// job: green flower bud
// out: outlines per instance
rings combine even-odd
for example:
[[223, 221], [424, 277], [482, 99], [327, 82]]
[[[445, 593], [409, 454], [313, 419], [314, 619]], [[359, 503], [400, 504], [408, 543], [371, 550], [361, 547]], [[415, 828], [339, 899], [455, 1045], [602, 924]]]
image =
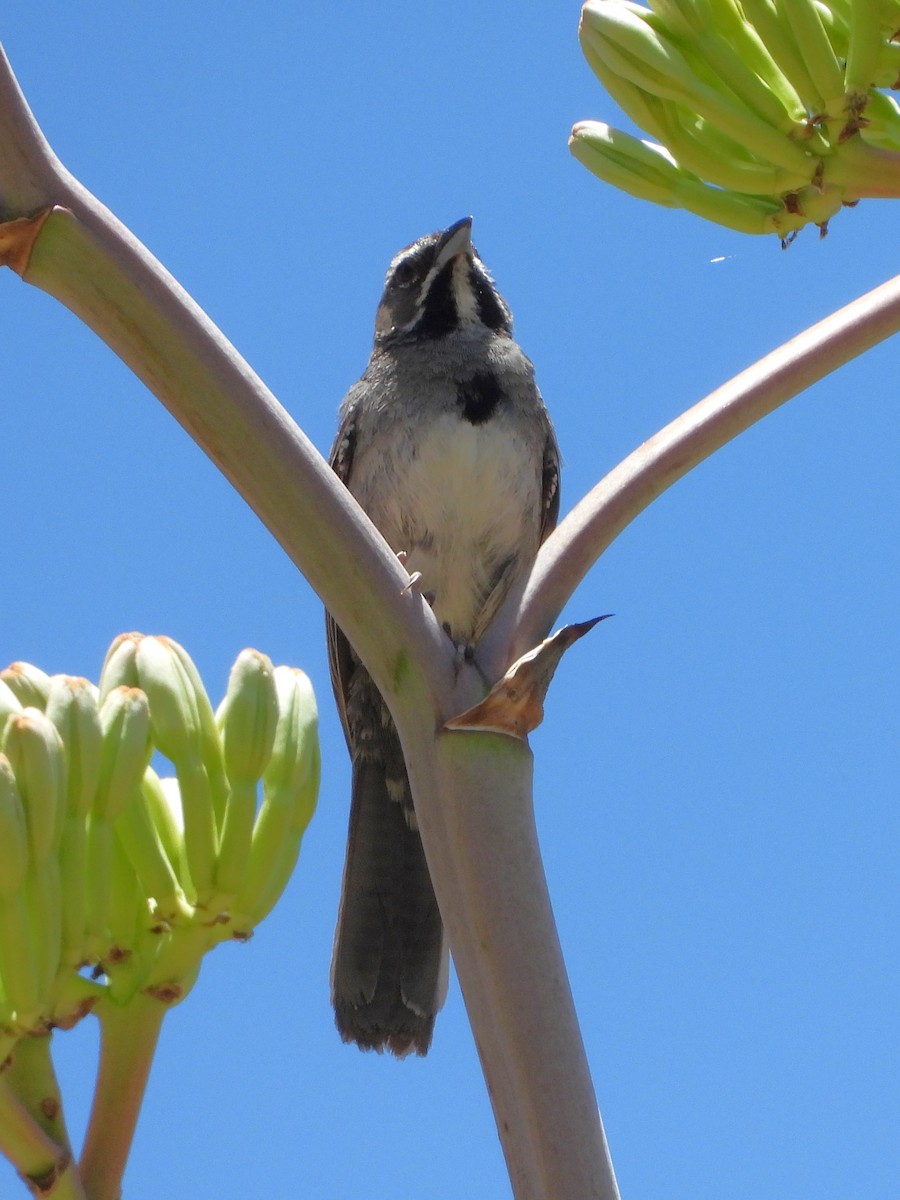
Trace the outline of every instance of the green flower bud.
[[[19, 945], [19, 950], [10, 952], [19, 962], [26, 954], [33, 967], [42, 1011], [47, 1006], [60, 964], [62, 947], [62, 897], [59, 860], [66, 796], [66, 764], [63, 744], [57, 729], [42, 711], [28, 707], [21, 715], [9, 717], [4, 733], [3, 748], [14, 770], [25, 816], [29, 847], [29, 865], [21, 905], [7, 906], [0, 917], [6, 924], [2, 936]], [[28, 998], [17, 1002], [17, 1020], [30, 1028], [40, 1014], [31, 1005], [32, 995], [28, 992]], [[22, 931], [22, 911], [27, 913], [28, 936]]]
[[182, 887], [189, 878], [186, 863], [184, 843], [184, 824], [180, 793], [177, 780], [173, 778], [160, 778], [152, 768], [147, 769], [141, 786], [149, 814], [169, 861], [177, 870]]
[[4, 731], [2, 747], [13, 768], [26, 815], [30, 853], [34, 863], [39, 863], [57, 851], [62, 830], [66, 784], [66, 764], [62, 740], [55, 727], [41, 711], [28, 707], [20, 714], [9, 718]]
[[38, 667], [25, 662], [14, 662], [0, 673], [0, 680], [12, 690], [22, 707], [32, 707], [43, 710], [49, 693], [50, 677]]
[[134, 789], [128, 802], [114, 823], [115, 835], [138, 877], [145, 897], [152, 902], [153, 910], [157, 918], [168, 923], [190, 917], [191, 912], [178, 879], [178, 857], [172, 862], [167, 855], [162, 838], [153, 821], [144, 786]]
[[7, 718], [11, 715], [21, 713], [23, 706], [7, 683], [0, 679], [0, 740], [2, 738]]
[[264, 774], [264, 799], [254, 826], [247, 871], [234, 905], [236, 931], [246, 934], [271, 910], [285, 887], [297, 860], [301, 840], [315, 808], [320, 774], [320, 758], [317, 729], [317, 708], [310, 680], [301, 670], [278, 666], [275, 672], [279, 717], [273, 752]]
[[27, 828], [24, 811], [12, 768], [7, 757], [0, 753], [0, 898], [5, 899], [20, 891], [24, 885], [29, 861]]
[[81, 957], [94, 961], [108, 950], [110, 936], [112, 872], [115, 847], [114, 822], [140, 786], [151, 755], [149, 708], [145, 694], [135, 687], [117, 685], [105, 694], [99, 716], [103, 736], [99, 780], [87, 827], [85, 899], [85, 948]]
[[94, 686], [85, 679], [59, 675], [51, 678], [46, 714], [62, 736], [67, 764], [67, 813], [85, 818], [91, 807], [99, 780], [103, 738]]
[[190, 873], [193, 898], [202, 905], [208, 903], [212, 896], [217, 840], [217, 830], [212, 787], [206, 764], [210, 761], [209, 736], [218, 741], [211, 706], [195, 669], [183, 650], [168, 639], [145, 637], [138, 643], [135, 660], [139, 679], [149, 701], [152, 736], [157, 747], [174, 762], [179, 784], [184, 820], [186, 857]]
[[310, 794], [310, 785], [318, 780], [319, 760], [318, 737], [318, 711], [314, 692], [308, 676], [298, 668], [279, 666], [275, 671], [279, 715], [272, 755], [263, 776], [266, 789], [281, 789], [293, 793], [297, 800], [293, 824], [308, 825], [315, 807], [316, 789]]
[[93, 804], [99, 781], [102, 752], [102, 732], [97, 704], [97, 689], [85, 679], [61, 675], [52, 677], [46, 712], [63, 739], [67, 764], [67, 794], [59, 859], [62, 900], [62, 961], [66, 966], [77, 967], [86, 957], [85, 929], [86, 923], [87, 818]]
[[207, 694], [196, 666], [184, 648], [174, 639], [160, 637], [160, 641], [178, 658], [196, 697], [200, 724], [201, 757], [207, 776], [219, 827], [222, 823], [227, 790], [222, 748], [215, 717]]
[[100, 711], [100, 720], [103, 736], [99, 783], [93, 816], [112, 822], [123, 809], [131, 795], [140, 785], [152, 753], [149, 706], [146, 694], [137, 688], [120, 686], [107, 693]]
[[41, 973], [23, 892], [17, 892], [7, 898], [0, 899], [0, 982], [4, 999], [2, 1020], [24, 1032], [38, 1028], [45, 1005], [40, 980]]
[[224, 753], [226, 773], [230, 786], [237, 782], [254, 784], [262, 775], [272, 753], [279, 712], [273, 665], [268, 656], [248, 648], [238, 656], [230, 674], [227, 692], [216, 716]]
[[198, 755], [200, 723], [197, 693], [180, 660], [162, 640], [154, 637], [145, 637], [138, 643], [135, 661], [139, 684], [147, 696], [150, 706], [151, 725], [154, 744], [173, 761]]
[[111, 644], [105, 657], [100, 676], [100, 706], [115, 687], [139, 687], [139, 683], [136, 662], [137, 648], [144, 635], [135, 632], [119, 634]]
[[227, 906], [243, 881], [249, 857], [256, 808], [257, 784], [269, 760], [274, 744], [279, 713], [273, 666], [269, 658], [253, 650], [245, 650], [238, 656], [230, 675], [228, 689], [217, 716], [223, 747], [229, 790], [216, 868], [216, 885], [222, 896], [222, 903]]

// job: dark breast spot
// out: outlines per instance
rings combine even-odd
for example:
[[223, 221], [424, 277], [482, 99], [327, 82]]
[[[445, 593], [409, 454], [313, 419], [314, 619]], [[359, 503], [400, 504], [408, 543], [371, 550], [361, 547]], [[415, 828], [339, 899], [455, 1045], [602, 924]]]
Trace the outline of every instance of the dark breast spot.
[[476, 372], [471, 379], [457, 385], [457, 399], [463, 417], [474, 425], [479, 425], [489, 420], [494, 414], [503, 394], [502, 389], [494, 374], [490, 371]]

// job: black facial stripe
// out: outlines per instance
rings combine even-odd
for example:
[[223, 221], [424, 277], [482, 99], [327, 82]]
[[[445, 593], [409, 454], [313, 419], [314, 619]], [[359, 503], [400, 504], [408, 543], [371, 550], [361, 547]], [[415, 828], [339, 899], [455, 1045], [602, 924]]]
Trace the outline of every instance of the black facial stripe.
[[502, 389], [494, 374], [490, 371], [476, 372], [470, 380], [457, 385], [457, 398], [463, 417], [474, 425], [479, 425], [489, 420], [494, 413], [503, 395]]
[[453, 331], [458, 325], [458, 316], [453, 292], [452, 279], [453, 265], [450, 261], [433, 280], [426, 295], [423, 313], [415, 328], [415, 334], [426, 337], [438, 337]]
[[476, 298], [479, 316], [482, 323], [488, 328], [496, 332], [503, 331], [510, 332], [510, 319], [507, 311], [494, 290], [486, 282], [479, 272], [474, 269], [470, 269], [470, 283]]
[[406, 254], [395, 267], [389, 283], [395, 286], [401, 286], [408, 285], [414, 281], [418, 283], [426, 277], [434, 258], [436, 247], [430, 244], [419, 247], [415, 252]]

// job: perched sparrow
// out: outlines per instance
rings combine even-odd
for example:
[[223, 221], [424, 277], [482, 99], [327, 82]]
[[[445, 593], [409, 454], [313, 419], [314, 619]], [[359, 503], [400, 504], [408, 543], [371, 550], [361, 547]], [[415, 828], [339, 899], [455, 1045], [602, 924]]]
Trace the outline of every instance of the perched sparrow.
[[[330, 461], [333, 468], [411, 572], [421, 572], [421, 587], [454, 644], [469, 655], [511, 587], [530, 571], [540, 544], [555, 524], [559, 505], [559, 456], [551, 423], [534, 380], [532, 365], [511, 336], [511, 314], [471, 242], [470, 217], [400, 250], [390, 265], [375, 324], [374, 349], [364, 374], [345, 397]], [[442, 924], [423, 851], [398, 736], [385, 703], [343, 635], [328, 618], [329, 654], [333, 683], [352, 760], [352, 795], [348, 844], [331, 977], [337, 1027], [343, 1039], [370, 1049], [426, 1054], [446, 989], [448, 961]]]

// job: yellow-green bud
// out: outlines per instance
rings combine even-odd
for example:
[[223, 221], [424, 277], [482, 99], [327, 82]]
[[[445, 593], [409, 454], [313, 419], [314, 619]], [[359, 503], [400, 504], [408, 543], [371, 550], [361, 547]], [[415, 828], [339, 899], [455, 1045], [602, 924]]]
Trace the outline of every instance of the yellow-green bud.
[[24, 811], [12, 768], [6, 755], [0, 753], [0, 898], [5, 899], [20, 891], [24, 884], [29, 862], [27, 828]]
[[143, 637], [137, 644], [135, 660], [139, 681], [149, 700], [151, 733], [154, 743], [175, 765], [180, 787], [185, 828], [185, 853], [190, 873], [193, 896], [203, 905], [211, 899], [217, 842], [216, 818], [213, 804], [213, 789], [207, 765], [211, 755], [206, 744], [210, 737], [214, 739], [218, 766], [221, 771], [221, 757], [212, 709], [196, 670], [184, 651], [168, 638]]
[[114, 821], [129, 799], [133, 791], [139, 787], [152, 753], [150, 737], [150, 716], [147, 697], [139, 688], [115, 687], [106, 697], [100, 711], [100, 720], [103, 736], [100, 776], [96, 802], [96, 816], [103, 820]]
[[100, 706], [114, 688], [122, 686], [131, 687], [140, 686], [137, 672], [136, 659], [137, 648], [144, 635], [136, 632], [119, 634], [111, 644], [105, 657], [100, 676]]
[[23, 706], [7, 683], [0, 679], [0, 739], [2, 739], [3, 732], [7, 718], [11, 715], [21, 713]]
[[274, 670], [279, 714], [272, 754], [263, 776], [266, 789], [282, 789], [294, 794], [300, 803], [294, 820], [302, 820], [303, 828], [309, 823], [315, 806], [316, 794], [309, 795], [310, 784], [318, 771], [318, 715], [315, 695], [309, 677], [299, 668], [280, 666]]
[[67, 810], [74, 815], [87, 816], [96, 791], [99, 778], [103, 738], [96, 698], [96, 689], [87, 679], [59, 675], [52, 677], [47, 701], [46, 714], [60, 733], [64, 744], [67, 763]]
[[56, 674], [51, 679], [45, 714], [58, 730], [63, 740], [67, 765], [67, 794], [59, 858], [59, 873], [62, 902], [62, 961], [68, 968], [76, 968], [87, 958], [86, 931], [87, 878], [87, 819], [97, 793], [102, 753], [102, 733], [97, 702], [98, 689], [86, 679]]
[[10, 688], [23, 707], [33, 707], [43, 710], [49, 693], [50, 677], [38, 667], [26, 662], [14, 662], [0, 673], [0, 680]]
[[228, 788], [225, 773], [222, 747], [212, 707], [197, 668], [187, 651], [174, 639], [161, 636], [160, 640], [178, 658], [192, 687], [197, 703], [200, 726], [200, 752], [219, 829], [224, 821], [224, 810]]
[[248, 648], [238, 656], [230, 674], [226, 695], [216, 715], [224, 752], [226, 775], [232, 787], [236, 782], [254, 784], [260, 778], [272, 753], [279, 713], [273, 665], [268, 656]]
[[173, 866], [181, 863], [184, 854], [183, 833], [183, 817], [177, 780], [172, 778], [161, 779], [152, 768], [148, 768], [144, 776], [141, 787], [152, 820], [168, 857]]
[[280, 666], [274, 671], [280, 716], [272, 756], [264, 774], [264, 799], [255, 823], [247, 869], [234, 904], [236, 930], [245, 934], [269, 912], [286, 885], [297, 859], [301, 839], [315, 809], [320, 775], [320, 757], [317, 732], [317, 710], [314, 694], [308, 677], [301, 670]]
[[152, 637], [143, 637], [137, 647], [136, 662], [139, 684], [146, 694], [150, 705], [151, 727], [155, 745], [174, 762], [199, 754], [200, 724], [198, 696], [192, 681], [185, 670], [181, 661], [164, 639]]
[[227, 693], [217, 715], [229, 788], [216, 867], [216, 885], [223, 905], [229, 905], [244, 879], [249, 856], [256, 808], [257, 785], [272, 752], [279, 713], [273, 667], [270, 658], [248, 648], [240, 654], [231, 671]]
[[66, 766], [63, 744], [57, 729], [41, 711], [28, 706], [21, 714], [10, 717], [5, 728], [2, 747], [14, 770], [27, 821], [30, 852], [34, 863], [40, 863], [50, 854], [56, 852], [61, 834], [66, 786]]

